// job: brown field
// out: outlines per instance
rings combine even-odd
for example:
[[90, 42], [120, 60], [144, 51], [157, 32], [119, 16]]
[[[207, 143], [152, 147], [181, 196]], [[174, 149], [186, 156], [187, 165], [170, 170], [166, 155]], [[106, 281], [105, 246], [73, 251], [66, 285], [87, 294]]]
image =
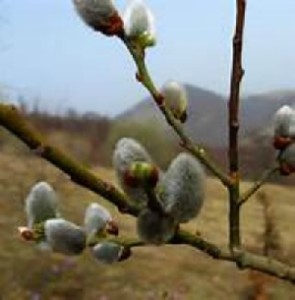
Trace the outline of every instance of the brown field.
[[[197, 250], [184, 246], [145, 247], [136, 249], [133, 256], [127, 261], [110, 266], [106, 266], [94, 261], [87, 251], [79, 257], [73, 258], [42, 252], [29, 243], [22, 241], [17, 235], [17, 227], [26, 223], [23, 208], [23, 199], [30, 188], [37, 180], [46, 180], [52, 184], [60, 196], [61, 211], [66, 218], [81, 224], [87, 203], [97, 200], [112, 209], [119, 222], [122, 235], [135, 235], [133, 218], [120, 215], [102, 199], [80, 187], [75, 186], [66, 176], [46, 162], [27, 154], [10, 153], [4, 151], [0, 156], [0, 206], [1, 210], [0, 221], [1, 226], [0, 237], [1, 244], [0, 257], [0, 299], [72, 299], [100, 300], [125, 299], [263, 299], [295, 299], [295, 287], [291, 284], [237, 269], [233, 264], [214, 260]], [[207, 190], [207, 199], [199, 218], [185, 226], [193, 232], [197, 231], [209, 240], [225, 246], [227, 238], [227, 206], [226, 195], [220, 183], [212, 179], [208, 179]], [[263, 188], [266, 195], [271, 201], [275, 214], [276, 225], [281, 233], [281, 243], [284, 250], [281, 254], [281, 258], [290, 262], [295, 261], [295, 237], [293, 229], [295, 225], [295, 189], [272, 185], [268, 185]], [[245, 205], [242, 217], [243, 242], [250, 248], [258, 252], [262, 249], [264, 220], [261, 207], [255, 196]], [[114, 176], [111, 170], [96, 168], [93, 170], [100, 176], [113, 181]], [[262, 296], [258, 292], [251, 298], [251, 294], [261, 280], [263, 288]], [[244, 183], [243, 188], [247, 187], [249, 183]]]

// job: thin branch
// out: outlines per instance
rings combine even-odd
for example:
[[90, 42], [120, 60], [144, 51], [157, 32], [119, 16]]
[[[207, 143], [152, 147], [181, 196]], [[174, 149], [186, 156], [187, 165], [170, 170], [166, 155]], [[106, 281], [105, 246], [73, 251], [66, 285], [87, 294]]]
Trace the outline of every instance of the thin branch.
[[244, 71], [242, 67], [243, 34], [245, 20], [246, 2], [245, 0], [236, 0], [237, 4], [236, 23], [235, 33], [233, 39], [233, 49], [232, 68], [230, 90], [230, 95], [228, 104], [229, 116], [229, 159], [230, 165], [229, 167], [231, 175], [236, 177], [236, 173], [238, 173], [239, 169], [238, 141], [239, 119], [240, 88], [243, 75], [244, 75]]
[[290, 266], [275, 259], [265, 256], [258, 255], [243, 251], [236, 253], [233, 259], [237, 264], [240, 269], [250, 269], [262, 272], [281, 279], [286, 280], [294, 284], [295, 282], [295, 268]]
[[189, 245], [205, 253], [215, 259], [226, 261], [233, 262], [241, 269], [250, 269], [262, 272], [281, 279], [286, 280], [294, 284], [295, 282], [295, 268], [290, 266], [275, 259], [255, 254], [245, 251], [239, 250], [235, 250], [234, 252], [222, 249], [213, 244], [208, 242], [201, 238], [186, 231], [180, 229], [176, 234], [172, 241], [168, 242], [171, 244], [182, 244]]
[[274, 175], [278, 170], [279, 172], [279, 167], [276, 165], [266, 170], [258, 180], [242, 195], [241, 196], [239, 200], [239, 205], [241, 206], [251, 198], [261, 187], [263, 185], [267, 182], [270, 177]]
[[156, 87], [150, 75], [145, 62], [144, 55], [140, 49], [139, 49], [125, 37], [122, 37], [122, 40], [125, 44], [133, 58], [135, 63], [137, 67], [137, 76], [140, 81], [143, 85], [149, 92], [153, 98], [155, 102], [163, 114], [167, 122], [174, 130], [179, 137], [182, 142], [182, 144], [190, 153], [196, 157], [217, 177], [218, 177], [225, 186], [229, 186], [231, 182], [230, 178], [222, 171], [219, 168], [213, 161], [213, 160], [206, 152], [204, 148], [199, 145], [195, 144], [185, 133], [182, 127], [179, 122], [175, 119], [169, 109], [165, 106], [164, 99], [160, 92]]
[[217, 246], [205, 240], [201, 237], [193, 234], [180, 228], [176, 233], [174, 237], [171, 241], [168, 242], [171, 244], [178, 244], [189, 245], [205, 253], [213, 258], [218, 259], [230, 261], [232, 261], [232, 255], [227, 249], [223, 250]]
[[229, 192], [229, 203], [230, 201], [229, 218], [230, 246], [231, 249], [240, 247], [241, 240], [240, 235], [240, 214], [238, 202], [240, 190], [239, 165], [238, 132], [239, 128], [239, 114], [240, 88], [241, 82], [244, 72], [242, 65], [243, 35], [245, 19], [246, 4], [246, 0], [236, 0], [236, 23], [235, 32], [233, 40], [233, 49], [232, 68], [229, 100], [228, 104], [229, 120], [229, 173], [233, 184], [228, 188]]
[[262, 272], [281, 279], [286, 280], [294, 284], [295, 282], [295, 268], [290, 266], [275, 259], [265, 256], [263, 256], [240, 250], [230, 251], [218, 247], [210, 243], [199, 237], [185, 231], [179, 230], [174, 239], [169, 243], [176, 244], [184, 244], [189, 245], [200, 250], [215, 259], [226, 261], [234, 262], [241, 269], [250, 269]]
[[[175, 236], [168, 244], [178, 245], [176, 244], [189, 245], [201, 251], [215, 259], [224, 261], [233, 262], [241, 269], [250, 269], [262, 272], [290, 282], [294, 284], [295, 282], [295, 268], [272, 258], [255, 254], [245, 251], [236, 251], [233, 253], [225, 249], [222, 249], [210, 243], [199, 237], [181, 229], [179, 229]], [[113, 238], [109, 240], [130, 248], [150, 246], [136, 239], [117, 238]]]

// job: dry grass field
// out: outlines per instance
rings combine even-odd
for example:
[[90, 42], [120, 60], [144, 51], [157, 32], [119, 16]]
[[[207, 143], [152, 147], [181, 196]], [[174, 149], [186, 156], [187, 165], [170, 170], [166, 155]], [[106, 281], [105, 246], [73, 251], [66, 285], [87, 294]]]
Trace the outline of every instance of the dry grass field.
[[[136, 249], [131, 259], [111, 266], [106, 266], [94, 261], [87, 251], [76, 259], [42, 252], [32, 245], [21, 240], [17, 233], [17, 227], [26, 223], [23, 208], [23, 202], [27, 192], [36, 181], [43, 180], [50, 182], [59, 194], [61, 210], [66, 218], [81, 224], [85, 208], [89, 202], [96, 200], [107, 205], [118, 219], [122, 235], [135, 235], [133, 218], [120, 215], [102, 199], [82, 188], [76, 186], [62, 173], [44, 161], [29, 155], [4, 151], [0, 155], [0, 226], [0, 299], [35, 299], [107, 300], [124, 299], [183, 299], [187, 300], [220, 299], [295, 299], [295, 286], [278, 280], [262, 277], [263, 293], [256, 292], [251, 296], [262, 276], [246, 271], [239, 271], [233, 264], [214, 260], [194, 249], [184, 246], [145, 247]], [[207, 199], [199, 218], [185, 226], [193, 232], [197, 231], [209, 240], [225, 246], [227, 238], [227, 225], [226, 221], [227, 209], [226, 193], [220, 183], [212, 179], [207, 180]], [[262, 188], [274, 207], [276, 225], [281, 233], [281, 243], [284, 250], [281, 254], [282, 259], [295, 263], [295, 189], [272, 185], [268, 185]], [[263, 226], [264, 220], [261, 206], [254, 196], [245, 206], [242, 217], [243, 242], [256, 251], [261, 253], [263, 242]], [[114, 182], [114, 173], [110, 170], [94, 168], [95, 173]], [[249, 184], [245, 182], [243, 189]]]

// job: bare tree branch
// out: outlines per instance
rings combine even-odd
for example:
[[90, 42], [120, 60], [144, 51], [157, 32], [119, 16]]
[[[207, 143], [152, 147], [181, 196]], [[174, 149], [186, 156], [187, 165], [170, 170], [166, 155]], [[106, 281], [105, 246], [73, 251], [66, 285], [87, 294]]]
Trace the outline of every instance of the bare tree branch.
[[295, 284], [295, 268], [288, 265], [270, 257], [255, 254], [245, 251], [241, 250], [229, 251], [225, 249], [222, 249], [208, 242], [197, 236], [191, 234], [185, 231], [179, 230], [174, 238], [170, 243], [177, 244], [186, 244], [196, 248], [207, 254], [213, 258], [219, 260], [230, 261], [236, 263], [237, 267], [241, 269], [250, 269], [262, 272], [290, 282]]
[[240, 184], [239, 171], [239, 156], [238, 141], [239, 119], [240, 86], [244, 71], [242, 67], [243, 32], [244, 30], [246, 4], [246, 0], [236, 0], [236, 24], [235, 33], [233, 39], [233, 49], [232, 68], [229, 100], [228, 104], [229, 118], [229, 172], [232, 183], [229, 187], [229, 221], [230, 243], [230, 249], [239, 248], [241, 243], [240, 232], [240, 208], [238, 204]]

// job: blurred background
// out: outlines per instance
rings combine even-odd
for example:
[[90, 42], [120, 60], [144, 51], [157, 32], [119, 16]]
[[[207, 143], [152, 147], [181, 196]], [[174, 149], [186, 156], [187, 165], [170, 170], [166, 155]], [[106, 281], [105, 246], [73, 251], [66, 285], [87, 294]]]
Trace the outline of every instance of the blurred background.
[[[181, 150], [177, 138], [166, 124], [146, 92], [135, 80], [135, 66], [119, 40], [105, 37], [90, 30], [78, 18], [70, 1], [45, 0], [41, 1], [18, 1], [0, 0], [0, 101], [16, 104], [27, 118], [55, 145], [67, 152], [102, 177], [116, 183], [111, 163], [113, 146], [120, 137], [127, 136], [136, 138], [148, 149], [157, 163], [164, 169]], [[26, 224], [23, 208], [25, 197], [33, 184], [44, 179], [53, 185], [60, 197], [61, 210], [66, 217], [81, 225], [85, 208], [90, 201], [99, 201], [110, 208], [119, 222], [122, 234], [135, 236], [134, 219], [127, 216], [120, 216], [115, 209], [102, 199], [75, 185], [60, 171], [36, 157], [21, 143], [3, 128], [0, 128], [0, 223], [2, 227], [0, 234], [0, 299], [217, 299], [294, 299], [295, 289], [292, 285], [255, 272], [239, 271], [231, 264], [212, 260], [195, 250], [183, 246], [148, 247], [137, 249], [131, 259], [113, 266], [105, 266], [95, 262], [86, 251], [80, 258], [70, 258], [40, 251], [18, 238], [17, 227]], [[231, 62], [231, 41], [235, 12], [235, 1], [191, 1], [179, 2], [145, 1], [155, 13], [158, 43], [156, 47], [149, 50], [147, 59], [154, 79], [159, 87], [169, 79], [180, 81], [186, 88], [189, 100], [188, 120], [184, 127], [195, 141], [203, 144], [225, 168], [227, 157], [227, 103]], [[246, 72], [242, 91], [240, 144], [243, 190], [273, 162], [276, 154], [272, 147], [272, 115], [284, 104], [295, 105], [295, 75], [294, 40], [290, 38], [295, 28], [291, 22], [295, 6], [295, 1], [249, 1], [245, 35], [244, 63]], [[294, 197], [294, 176], [286, 177], [275, 176], [245, 207], [242, 216], [243, 242], [253, 251], [268, 254], [292, 263], [295, 259], [293, 226], [295, 210]], [[206, 203], [199, 217], [185, 227], [220, 245], [227, 245], [227, 208], [226, 194], [219, 182], [208, 174]], [[128, 1], [116, 1], [122, 12]]]

